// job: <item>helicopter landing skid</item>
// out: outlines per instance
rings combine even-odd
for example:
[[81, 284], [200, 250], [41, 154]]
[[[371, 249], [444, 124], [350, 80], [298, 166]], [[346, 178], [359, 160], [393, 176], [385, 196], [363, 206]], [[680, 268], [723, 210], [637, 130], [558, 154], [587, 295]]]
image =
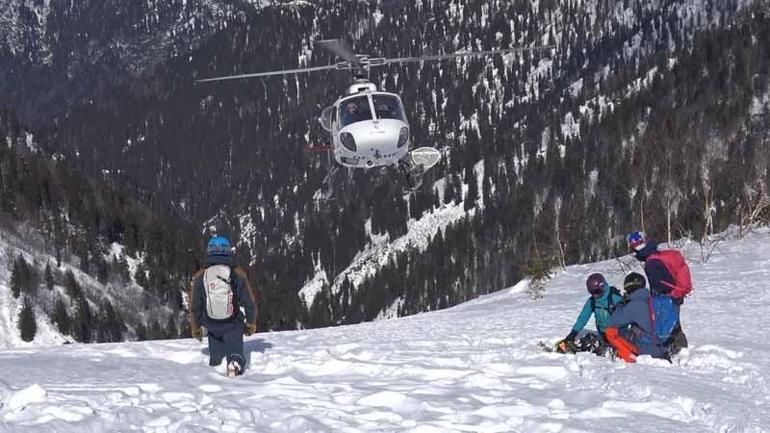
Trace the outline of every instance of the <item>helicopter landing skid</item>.
[[437, 149], [429, 147], [421, 147], [408, 153], [397, 162], [406, 180], [406, 187], [403, 193], [407, 195], [418, 191], [422, 185], [422, 175], [435, 165], [437, 164], [441, 157], [440, 153]]
[[334, 188], [334, 181], [339, 168], [339, 166], [332, 164], [331, 149], [330, 147], [326, 149], [327, 153], [327, 174], [323, 180], [322, 183], [321, 189], [314, 194], [314, 201], [328, 201], [336, 199]]
[[422, 165], [414, 163], [411, 157], [407, 153], [407, 156], [398, 161], [399, 168], [404, 176], [406, 183], [403, 193], [408, 194], [414, 193], [420, 189], [422, 185], [422, 175], [425, 171]]
[[324, 179], [322, 183], [322, 193], [323, 197], [322, 200], [335, 200], [336, 198], [334, 187], [334, 181], [337, 173], [340, 167], [335, 165], [329, 167], [329, 171], [327, 175]]

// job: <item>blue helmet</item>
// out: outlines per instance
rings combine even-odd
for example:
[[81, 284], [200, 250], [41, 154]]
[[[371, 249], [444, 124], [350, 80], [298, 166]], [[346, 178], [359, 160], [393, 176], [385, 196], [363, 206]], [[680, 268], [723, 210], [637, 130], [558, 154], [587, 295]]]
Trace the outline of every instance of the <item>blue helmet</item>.
[[208, 242], [206, 250], [207, 257], [208, 256], [230, 257], [232, 254], [232, 248], [230, 242], [228, 238], [224, 236], [217, 236], [212, 237]]
[[644, 232], [640, 231], [634, 231], [627, 236], [627, 241], [628, 247], [632, 250], [636, 252], [641, 250], [646, 246], [647, 238]]

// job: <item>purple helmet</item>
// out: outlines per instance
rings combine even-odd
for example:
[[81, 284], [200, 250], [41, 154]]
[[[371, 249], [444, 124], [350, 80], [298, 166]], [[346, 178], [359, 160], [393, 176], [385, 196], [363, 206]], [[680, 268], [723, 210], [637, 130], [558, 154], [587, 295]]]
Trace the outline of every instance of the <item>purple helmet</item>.
[[604, 287], [606, 283], [606, 280], [602, 274], [598, 273], [593, 273], [587, 278], [586, 283], [586, 287], [589, 293], [593, 296], [597, 296], [601, 295], [604, 291]]

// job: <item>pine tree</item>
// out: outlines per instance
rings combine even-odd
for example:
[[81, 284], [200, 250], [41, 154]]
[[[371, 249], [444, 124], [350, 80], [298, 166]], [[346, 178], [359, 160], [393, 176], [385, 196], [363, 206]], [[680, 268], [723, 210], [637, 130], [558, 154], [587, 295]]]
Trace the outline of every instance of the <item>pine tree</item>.
[[31, 342], [35, 337], [37, 330], [36, 317], [32, 306], [28, 299], [25, 296], [23, 306], [19, 314], [18, 321], [18, 327], [22, 340], [26, 342]]
[[94, 318], [87, 300], [83, 297], [77, 298], [77, 306], [75, 316], [73, 323], [72, 336], [78, 341], [84, 343], [90, 343], [93, 337], [92, 334]]
[[95, 259], [96, 263], [95, 262], [97, 273], [97, 278], [100, 283], [105, 284], [109, 281], [109, 270], [108, 263], [101, 257], [97, 257], [99, 258]]
[[130, 273], [128, 263], [125, 254], [122, 254], [118, 260], [117, 258], [116, 265], [116, 270], [121, 282], [125, 284], [130, 281]]
[[22, 291], [22, 274], [19, 265], [19, 260], [15, 260], [11, 273], [10, 287], [14, 298], [18, 298]]
[[471, 209], [476, 207], [476, 202], [479, 196], [478, 189], [478, 180], [475, 171], [473, 170], [473, 166], [467, 166], [465, 170], [465, 181], [468, 185], [468, 191], [464, 201], [464, 210], [467, 211]]
[[145, 289], [149, 289], [149, 281], [148, 281], [146, 265], [144, 263], [140, 263], [137, 267], [135, 272], [134, 279], [136, 283], [140, 286]]
[[165, 333], [167, 338], [178, 338], [179, 336], [179, 332], [173, 317], [169, 317], [169, 319], [166, 326]]
[[182, 338], [191, 338], [192, 336], [190, 327], [189, 322], [188, 320], [183, 320], [182, 323], [182, 327], [180, 331], [179, 332], [179, 337]]
[[149, 332], [149, 339], [161, 339], [165, 336], [163, 336], [163, 332], [159, 323], [157, 320], [153, 320], [150, 327]]
[[52, 291], [54, 287], [55, 282], [53, 274], [49, 264], [47, 262], [46, 266], [44, 276], [45, 283], [47, 290]]
[[141, 323], [140, 323], [135, 327], [135, 331], [137, 338], [138, 341], [143, 341], [148, 339], [147, 330], [145, 326]]
[[116, 342], [123, 341], [123, 334], [127, 329], [122, 317], [114, 308], [110, 301], [106, 298], [101, 302], [98, 333], [101, 341], [110, 342]]
[[550, 279], [554, 261], [549, 257], [541, 257], [536, 253], [530, 264], [525, 271], [527, 275], [529, 275], [531, 279], [530, 285], [528, 287], [528, 292], [531, 298], [535, 300], [541, 299], [544, 295], [546, 282]]
[[65, 305], [62, 299], [58, 298], [55, 304], [53, 313], [51, 319], [56, 326], [62, 334], [69, 335], [71, 331], [71, 320], [68, 313]]
[[17, 298], [23, 293], [28, 294], [32, 294], [34, 291], [32, 287], [33, 280], [31, 271], [25, 259], [20, 255], [14, 262], [11, 274], [11, 279], [10, 283], [13, 296]]
[[324, 284], [321, 290], [316, 295], [313, 301], [312, 305], [308, 306], [309, 314], [308, 327], [313, 328], [318, 328], [328, 326], [330, 325], [332, 319], [330, 309], [330, 301], [328, 295], [329, 292], [327, 284]]
[[70, 298], [70, 301], [74, 303], [76, 300], [82, 296], [82, 291], [79, 284], [71, 270], [68, 270], [65, 275], [65, 281], [64, 288], [65, 286], [65, 291]]

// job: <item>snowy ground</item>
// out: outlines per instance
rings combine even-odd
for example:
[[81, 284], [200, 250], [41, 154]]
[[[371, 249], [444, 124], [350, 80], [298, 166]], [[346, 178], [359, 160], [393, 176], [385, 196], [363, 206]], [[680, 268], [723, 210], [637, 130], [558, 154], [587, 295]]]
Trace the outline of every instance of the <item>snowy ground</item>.
[[749, 235], [745, 242], [724, 242], [707, 264], [692, 263], [696, 289], [683, 308], [683, 323], [692, 347], [671, 364], [643, 357], [634, 366], [586, 354], [564, 356], [539, 352], [535, 344], [538, 339], [555, 340], [567, 333], [585, 297], [583, 281], [588, 272], [605, 271], [618, 285], [623, 276], [616, 261], [572, 267], [549, 282], [544, 299], [533, 302], [520, 288], [508, 289], [452, 309], [405, 318], [337, 328], [256, 335], [247, 341], [251, 367], [241, 379], [227, 379], [206, 365], [205, 345], [192, 340], [94, 345], [71, 345], [0, 352], [0, 431], [106, 432], [111, 431], [183, 432], [458, 432], [770, 432], [770, 289], [770, 230]]

